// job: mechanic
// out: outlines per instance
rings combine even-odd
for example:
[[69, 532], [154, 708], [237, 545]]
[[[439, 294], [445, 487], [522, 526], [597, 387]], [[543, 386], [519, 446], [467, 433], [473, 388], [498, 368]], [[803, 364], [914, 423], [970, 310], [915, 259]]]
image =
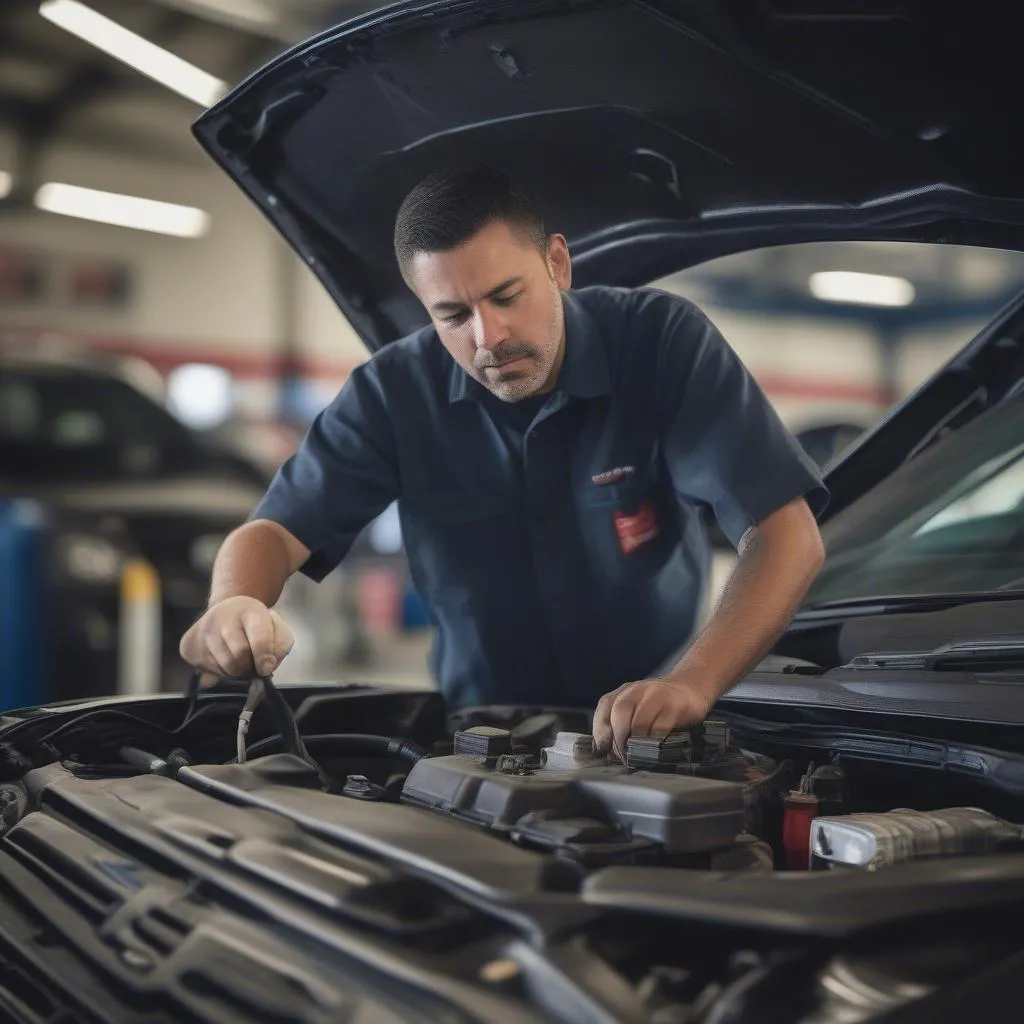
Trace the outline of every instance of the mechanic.
[[[212, 675], [271, 674], [286, 652], [269, 612], [295, 570], [319, 581], [343, 559], [358, 533], [396, 498], [411, 575], [437, 626], [431, 667], [449, 706], [509, 703], [597, 707], [593, 726], [598, 747], [621, 753], [628, 735], [660, 734], [704, 719], [717, 698], [765, 656], [791, 618], [824, 559], [815, 515], [827, 498], [818, 473], [713, 324], [688, 300], [655, 290], [594, 287], [571, 291], [571, 258], [565, 236], [546, 233], [540, 212], [520, 185], [486, 166], [429, 176], [405, 198], [397, 217], [393, 243], [403, 278], [430, 314], [431, 325], [385, 347], [353, 372], [336, 398], [315, 420], [297, 453], [284, 464], [250, 520], [226, 539], [215, 562], [209, 608], [180, 642], [184, 660]], [[740, 556], [716, 611], [693, 641], [711, 556], [698, 509], [709, 505]]]

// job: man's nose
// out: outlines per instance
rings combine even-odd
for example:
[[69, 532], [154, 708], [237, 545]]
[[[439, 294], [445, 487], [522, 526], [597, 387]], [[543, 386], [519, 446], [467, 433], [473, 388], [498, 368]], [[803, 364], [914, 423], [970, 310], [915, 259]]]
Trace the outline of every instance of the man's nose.
[[489, 351], [508, 339], [510, 335], [507, 322], [504, 316], [497, 310], [482, 307], [474, 313], [474, 340], [477, 348], [481, 348]]

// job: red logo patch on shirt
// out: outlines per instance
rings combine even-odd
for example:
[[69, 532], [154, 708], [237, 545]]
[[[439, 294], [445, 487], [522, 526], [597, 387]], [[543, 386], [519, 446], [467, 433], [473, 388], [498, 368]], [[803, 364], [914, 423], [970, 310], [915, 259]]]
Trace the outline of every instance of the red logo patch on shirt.
[[614, 516], [616, 530], [623, 553], [628, 555], [644, 544], [652, 540], [658, 536], [659, 531], [654, 508], [650, 503], [643, 503], [633, 515], [626, 515], [619, 511], [615, 511]]

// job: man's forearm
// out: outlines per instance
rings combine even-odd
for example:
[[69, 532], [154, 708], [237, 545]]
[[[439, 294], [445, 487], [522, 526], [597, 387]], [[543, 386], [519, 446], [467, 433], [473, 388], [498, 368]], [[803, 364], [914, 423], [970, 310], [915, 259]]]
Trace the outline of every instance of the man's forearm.
[[285, 584], [294, 570], [294, 553], [289, 551], [287, 542], [272, 525], [260, 520], [245, 524], [228, 536], [217, 555], [213, 569], [210, 598], [210, 606], [229, 598], [242, 596], [255, 598], [270, 608], [279, 599]]
[[824, 555], [819, 534], [810, 511], [803, 501], [786, 506], [749, 532], [741, 549], [739, 560], [714, 614], [670, 676], [701, 687], [712, 703], [754, 667], [769, 651], [786, 628], [821, 566]]

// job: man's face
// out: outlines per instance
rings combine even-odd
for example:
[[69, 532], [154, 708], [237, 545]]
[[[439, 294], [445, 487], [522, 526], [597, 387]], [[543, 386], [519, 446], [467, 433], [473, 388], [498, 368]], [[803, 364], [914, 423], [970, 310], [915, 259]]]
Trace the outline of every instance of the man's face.
[[503, 401], [514, 402], [553, 390], [564, 356], [564, 316], [560, 292], [571, 284], [571, 267], [566, 239], [558, 234], [550, 238], [545, 252], [503, 221], [493, 221], [456, 249], [445, 252], [415, 254], [407, 270], [409, 284], [427, 309], [444, 346], [461, 367]]

